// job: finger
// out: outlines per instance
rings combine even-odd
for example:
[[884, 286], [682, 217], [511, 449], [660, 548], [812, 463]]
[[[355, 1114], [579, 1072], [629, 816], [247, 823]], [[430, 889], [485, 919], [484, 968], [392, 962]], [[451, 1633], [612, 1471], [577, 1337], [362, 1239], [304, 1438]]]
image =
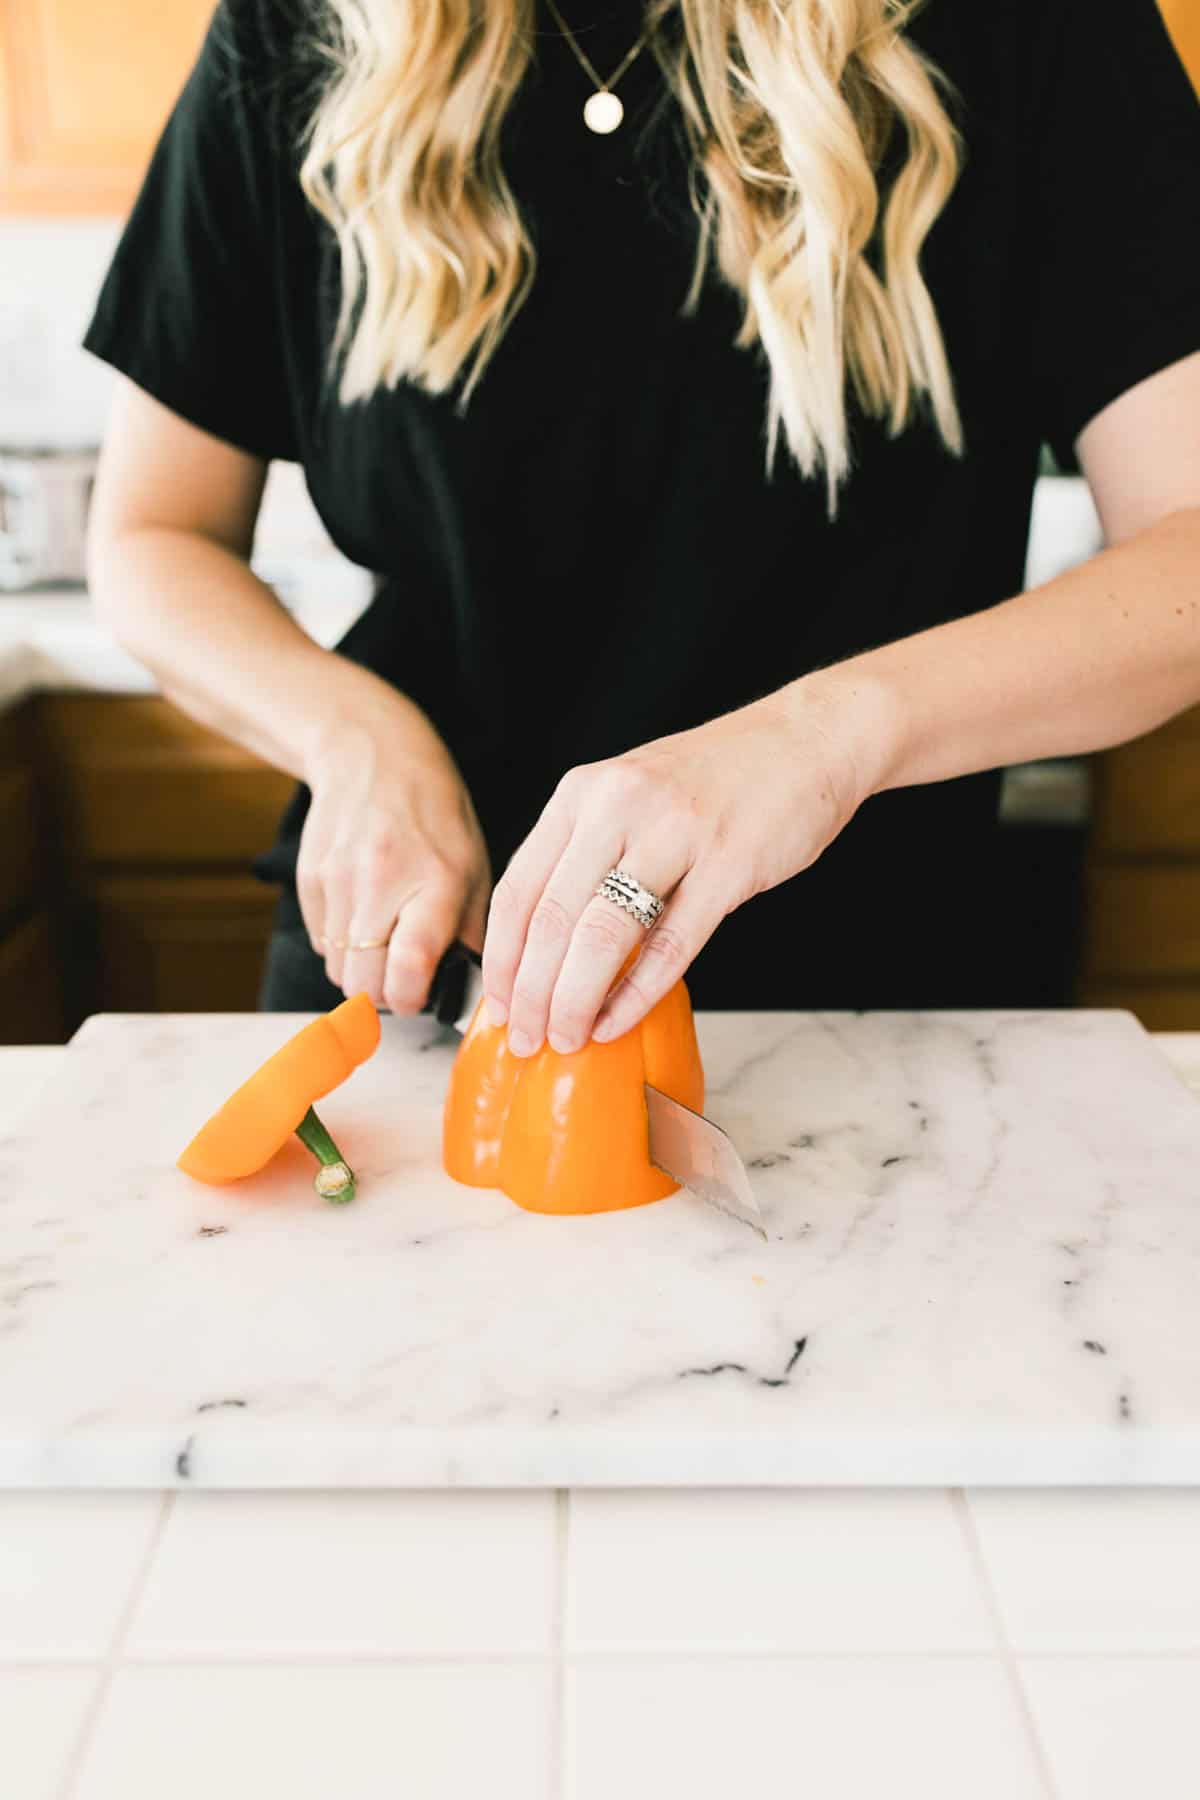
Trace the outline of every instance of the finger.
[[548, 804], [534, 828], [515, 855], [492, 893], [482, 960], [484, 993], [489, 1016], [494, 1025], [504, 1025], [509, 1015], [513, 988], [523, 952], [530, 915], [570, 839], [573, 817], [557, 795]]
[[303, 922], [313, 948], [323, 955], [325, 932], [325, 895], [320, 870], [326, 847], [319, 814], [314, 804], [305, 822], [302, 832], [296, 870], [296, 894]]
[[695, 867], [679, 886], [662, 916], [645, 938], [639, 958], [621, 982], [610, 992], [600, 1011], [592, 1033], [599, 1042], [611, 1041], [638, 1025], [684, 974], [725, 916], [708, 877]]
[[335, 858], [326, 862], [321, 869], [320, 878], [323, 895], [323, 940], [322, 947], [328, 979], [338, 990], [345, 991], [343, 980], [345, 955], [345, 945], [351, 938], [350, 923], [353, 913], [353, 876], [349, 865], [342, 859]]
[[447, 948], [454, 941], [463, 906], [462, 886], [445, 881], [429, 882], [404, 902], [392, 934], [387, 954], [383, 988], [384, 1002], [393, 1013], [417, 1013], [425, 1005], [437, 966]]
[[390, 932], [363, 933], [361, 937], [355, 936], [350, 943], [374, 942], [378, 939], [384, 939], [383, 948], [369, 950], [347, 950], [344, 954], [342, 991], [349, 995], [365, 991], [377, 1008], [384, 1004], [384, 985]]
[[[619, 831], [602, 838], [577, 829], [529, 915], [525, 943], [512, 991], [509, 1013], [509, 1045], [516, 1056], [533, 1055], [545, 1040], [551, 1015], [551, 1002], [573, 938], [594, 896], [597, 883], [612, 865], [624, 839]], [[641, 928], [610, 904], [611, 925], [632, 927], [621, 935], [628, 940], [626, 952]], [[555, 1049], [567, 1048], [554, 1037], [550, 1040]]]
[[296, 875], [296, 892], [302, 919], [311, 944], [319, 954], [323, 954], [324, 936], [324, 895], [320, 882], [309, 870], [298, 864]]
[[[567, 1054], [582, 1047], [591, 1037], [598, 1014], [632, 953], [642, 950], [647, 936], [646, 927], [609, 900], [597, 896], [585, 910], [574, 933], [553, 992], [549, 1016], [548, 1038], [554, 1048]], [[655, 893], [665, 897], [673, 891], [687, 871], [679, 866], [655, 869], [651, 856], [635, 851], [621, 858], [621, 866], [635, 873]]]

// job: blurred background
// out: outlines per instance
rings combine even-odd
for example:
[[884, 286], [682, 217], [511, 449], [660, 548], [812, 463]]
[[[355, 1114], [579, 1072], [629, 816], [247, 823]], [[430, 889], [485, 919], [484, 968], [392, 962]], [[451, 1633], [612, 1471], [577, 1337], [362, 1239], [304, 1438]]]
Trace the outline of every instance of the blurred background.
[[[92, 620], [81, 574], [89, 482], [106, 412], [109, 372], [77, 347], [158, 130], [194, 59], [213, 0], [0, 0], [0, 859], [0, 1043], [61, 1043], [90, 1011], [252, 1009], [275, 894], [250, 875], [249, 859], [271, 841], [289, 780], [186, 718], [157, 695], [150, 677], [106, 639]], [[1128, 1006], [1151, 1028], [1200, 1029], [1200, 709], [1143, 740], [1102, 757], [1024, 767], [1006, 773], [1004, 848], [993, 878], [1004, 887], [1010, 934], [979, 952], [1019, 969], [1021, 1004]], [[317, 640], [332, 645], [368, 599], [369, 578], [338, 556], [310, 505], [299, 469], [274, 466], [257, 538], [254, 565]], [[1077, 470], [1056, 468], [1047, 455], [1035, 502], [1027, 581], [1044, 580], [1102, 547], [1096, 514]], [[1200, 87], [1200, 0], [1161, 0], [1169, 28]]]

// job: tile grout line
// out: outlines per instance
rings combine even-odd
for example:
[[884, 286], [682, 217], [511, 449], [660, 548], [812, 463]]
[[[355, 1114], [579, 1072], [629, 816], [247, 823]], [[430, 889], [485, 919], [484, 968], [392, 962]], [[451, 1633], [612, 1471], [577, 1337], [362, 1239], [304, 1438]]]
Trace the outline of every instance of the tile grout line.
[[1025, 1727], [1046, 1800], [1058, 1800], [1058, 1789], [1049, 1757], [1037, 1726], [1029, 1696], [1021, 1674], [1016, 1655], [1009, 1641], [998, 1596], [965, 1489], [952, 1487], [948, 1492], [985, 1607], [990, 1617], [1001, 1660], [1011, 1693]]
[[554, 1546], [553, 1601], [551, 1641], [551, 1704], [549, 1758], [549, 1790], [552, 1800], [566, 1800], [565, 1688], [566, 1684], [565, 1653], [570, 1524], [570, 1489], [556, 1489], [554, 1497]]
[[70, 1752], [58, 1791], [58, 1800], [71, 1800], [77, 1789], [87, 1752], [111, 1689], [129, 1631], [143, 1595], [174, 1504], [174, 1490], [167, 1490], [162, 1495], [159, 1509], [116, 1621], [106, 1655], [100, 1667], [99, 1676]]
[[[559, 1660], [566, 1668], [619, 1664], [652, 1667], [665, 1664], [694, 1666], [870, 1662], [915, 1665], [933, 1662], [996, 1663], [998, 1648], [942, 1648], [913, 1650], [892, 1648], [833, 1648], [797, 1650], [774, 1646], [749, 1649], [735, 1645], [708, 1648], [682, 1644], [651, 1649], [618, 1648], [566, 1651], [560, 1659], [553, 1651], [346, 1651], [337, 1648], [285, 1653], [273, 1650], [182, 1652], [149, 1650], [120, 1656], [121, 1669], [202, 1671], [212, 1669], [323, 1669], [331, 1667], [392, 1668], [463, 1668], [544, 1667], [551, 1671]], [[1022, 1661], [1085, 1663], [1144, 1661], [1200, 1666], [1200, 1651], [1147, 1649], [1105, 1651], [1023, 1651]], [[80, 1655], [0, 1657], [0, 1675], [104, 1668], [104, 1660]]]

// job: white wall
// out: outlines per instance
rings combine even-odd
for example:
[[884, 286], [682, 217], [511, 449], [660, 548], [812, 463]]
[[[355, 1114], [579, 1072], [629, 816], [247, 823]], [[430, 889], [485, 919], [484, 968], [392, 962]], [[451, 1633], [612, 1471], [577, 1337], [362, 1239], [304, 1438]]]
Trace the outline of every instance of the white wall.
[[[120, 220], [0, 220], [0, 445], [96, 445], [102, 437], [112, 382], [112, 370], [79, 347], [121, 229]], [[291, 465], [273, 467], [257, 535], [256, 564], [281, 588], [312, 582], [342, 592], [363, 579], [334, 551], [307, 496], [301, 472]]]
[[0, 220], [0, 443], [46, 442], [57, 445], [96, 442], [101, 434], [109, 389], [109, 371], [78, 347], [120, 230], [117, 220], [59, 221]]

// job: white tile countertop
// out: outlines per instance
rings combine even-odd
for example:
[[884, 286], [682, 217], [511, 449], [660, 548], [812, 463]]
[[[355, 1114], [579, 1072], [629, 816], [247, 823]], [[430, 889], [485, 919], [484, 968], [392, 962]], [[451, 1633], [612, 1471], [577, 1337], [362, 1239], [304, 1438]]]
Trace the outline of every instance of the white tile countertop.
[[[1200, 1499], [1195, 1489], [829, 1489], [541, 1492], [11, 1493], [0, 1495], [0, 1792], [6, 1800], [275, 1800], [458, 1800], [485, 1791], [496, 1800], [723, 1800], [758, 1793], [856, 1800], [1196, 1800], [1200, 1787], [1195, 1717], [1200, 1700]], [[65, 1054], [57, 1051], [0, 1052], [0, 1128], [12, 1124]], [[1200, 1035], [1156, 1040], [1179, 1072], [1200, 1093]]]

